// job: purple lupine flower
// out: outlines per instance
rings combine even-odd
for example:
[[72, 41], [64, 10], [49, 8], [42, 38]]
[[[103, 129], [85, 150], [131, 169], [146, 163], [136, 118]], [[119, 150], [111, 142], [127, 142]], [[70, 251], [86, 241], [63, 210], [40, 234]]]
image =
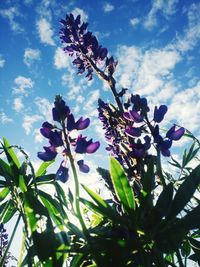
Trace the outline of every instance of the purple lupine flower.
[[66, 106], [65, 101], [60, 97], [62, 96], [56, 96], [54, 104], [55, 107], [52, 110], [53, 120], [59, 122], [64, 121], [69, 114], [70, 114], [70, 110], [68, 106]]
[[137, 111], [141, 111], [142, 113], [146, 113], [150, 111], [150, 110], [147, 104], [147, 100], [146, 98], [142, 98], [137, 94], [135, 95], [131, 95], [131, 100], [130, 98], [132, 105], [133, 103], [133, 110]]
[[156, 105], [154, 111], [154, 116], [153, 120], [158, 123], [159, 123], [163, 120], [166, 113], [168, 109], [166, 105], [161, 105], [158, 109]]
[[59, 168], [56, 173], [56, 180], [59, 180], [64, 183], [68, 181], [69, 177], [69, 170], [68, 168], [63, 165], [65, 165], [65, 161], [62, 161]]
[[[76, 122], [74, 117], [69, 108], [65, 103], [61, 96], [57, 96], [55, 100], [53, 109], [52, 110], [53, 119], [61, 124], [61, 129], [55, 125], [48, 122], [44, 122], [40, 131], [43, 136], [49, 140], [50, 146], [48, 147], [44, 146], [44, 152], [38, 152], [38, 156], [41, 160], [45, 161], [49, 161], [54, 160], [60, 150], [65, 160], [61, 162], [60, 166], [55, 175], [55, 179], [64, 182], [68, 181], [68, 169], [66, 166], [66, 161], [69, 156], [70, 151], [72, 146], [74, 147], [74, 151], [81, 154], [86, 153], [92, 153], [96, 152], [100, 145], [99, 141], [93, 142], [91, 138], [88, 142], [84, 136], [80, 135], [76, 138], [72, 138], [70, 135], [72, 130], [84, 130], [89, 126], [90, 122], [89, 118], [84, 119], [82, 116]], [[89, 172], [89, 166], [86, 165], [82, 159], [76, 163], [81, 171], [86, 173]]]
[[89, 125], [90, 124], [90, 120], [89, 118], [83, 119], [83, 117], [80, 117], [78, 121], [77, 119], [76, 123], [73, 115], [74, 114], [70, 114], [67, 119], [67, 129], [68, 131], [77, 130], [82, 130], [86, 129]]
[[49, 146], [51, 147], [43, 147], [45, 151], [46, 152], [38, 152], [37, 156], [42, 160], [45, 161], [50, 161], [54, 159], [55, 159], [55, 158], [57, 155], [56, 148], [53, 146]]
[[184, 135], [185, 129], [182, 127], [178, 128], [180, 129], [175, 130], [176, 128], [175, 124], [174, 126], [171, 127], [168, 131], [166, 135], [166, 137], [167, 137], [171, 140], [177, 141], [178, 140]]
[[133, 126], [128, 126], [125, 130], [125, 132], [128, 136], [133, 137], [137, 137], [141, 136], [141, 128], [131, 127]]
[[88, 173], [90, 169], [88, 165], [84, 164], [84, 161], [83, 160], [79, 160], [78, 162], [77, 160], [78, 167], [79, 165], [79, 170], [84, 173]]
[[96, 152], [100, 145], [100, 143], [98, 141], [93, 143], [91, 138], [89, 141], [86, 141], [86, 137], [82, 137], [82, 135], [79, 135], [76, 141], [76, 143], [75, 152], [78, 153], [82, 154], [85, 153], [92, 153]]
[[[5, 228], [4, 227], [3, 223], [0, 223], [0, 259], [3, 255], [4, 251], [5, 251], [8, 244], [8, 235]], [[4, 266], [6, 266], [7, 261], [8, 263], [7, 257], [6, 260], [4, 262]]]
[[96, 37], [91, 32], [87, 31], [88, 23], [81, 23], [80, 16], [79, 14], [76, 18], [71, 13], [70, 15], [66, 15], [66, 19], [60, 21], [62, 27], [60, 31], [60, 37], [63, 44], [65, 45], [63, 49], [67, 53], [71, 56], [74, 56], [75, 58], [72, 62], [78, 69], [78, 74], [82, 74], [87, 71], [86, 77], [90, 80], [92, 79], [94, 65], [105, 66], [105, 71], [111, 76], [114, 72], [117, 64], [113, 57], [108, 58], [107, 56], [108, 52], [107, 49], [102, 47], [99, 43]]

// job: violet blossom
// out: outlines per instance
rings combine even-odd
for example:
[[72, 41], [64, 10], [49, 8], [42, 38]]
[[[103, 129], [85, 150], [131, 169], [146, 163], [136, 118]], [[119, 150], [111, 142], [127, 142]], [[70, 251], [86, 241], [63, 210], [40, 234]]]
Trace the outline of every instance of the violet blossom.
[[[88, 142], [80, 133], [77, 138], [71, 138], [71, 132], [75, 130], [78, 131], [86, 129], [89, 126], [90, 122], [89, 118], [84, 119], [82, 116], [76, 122], [73, 115], [63, 99], [58, 95], [55, 100], [54, 105], [52, 112], [53, 120], [60, 123], [61, 128], [48, 122], [44, 122], [40, 131], [43, 136], [49, 140], [49, 146], [44, 146], [44, 152], [38, 152], [38, 156], [41, 160], [46, 161], [50, 161], [56, 158], [60, 151], [64, 159], [61, 163], [59, 168], [54, 178], [63, 182], [65, 182], [69, 179], [68, 161], [69, 153], [71, 153], [69, 149], [74, 148], [73, 149], [76, 154], [91, 154], [96, 152], [100, 145], [99, 141], [93, 142], [91, 138]], [[79, 168], [79, 170], [85, 173], [89, 172], [89, 167], [85, 164], [83, 160], [77, 160], [77, 164]], [[70, 148], [68, 146], [66, 142], [68, 142]]]

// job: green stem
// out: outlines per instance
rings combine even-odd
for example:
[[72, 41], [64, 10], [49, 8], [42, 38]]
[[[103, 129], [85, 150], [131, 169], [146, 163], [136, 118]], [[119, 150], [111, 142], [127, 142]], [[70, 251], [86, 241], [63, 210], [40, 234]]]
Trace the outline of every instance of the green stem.
[[80, 222], [81, 226], [83, 230], [84, 235], [86, 239], [89, 239], [90, 236], [83, 219], [80, 208], [80, 199], [79, 188], [79, 184], [78, 177], [76, 169], [74, 162], [74, 160], [71, 151], [70, 145], [68, 139], [68, 137], [66, 133], [66, 130], [64, 122], [61, 123], [62, 126], [64, 137], [67, 149], [69, 159], [72, 170], [73, 176], [74, 176], [75, 188], [75, 202], [76, 212]]
[[22, 262], [23, 256], [25, 245], [25, 236], [23, 233], [22, 242], [21, 248], [20, 255], [18, 263], [18, 267], [20, 267]]
[[162, 184], [165, 189], [166, 185], [165, 179], [162, 172], [161, 161], [160, 152], [161, 151], [157, 150], [157, 169], [158, 175], [160, 178]]
[[5, 260], [11, 244], [12, 242], [16, 231], [21, 218], [21, 215], [19, 215], [14, 228], [10, 239], [5, 251], [0, 263], [0, 267], [3, 267], [4, 265]]

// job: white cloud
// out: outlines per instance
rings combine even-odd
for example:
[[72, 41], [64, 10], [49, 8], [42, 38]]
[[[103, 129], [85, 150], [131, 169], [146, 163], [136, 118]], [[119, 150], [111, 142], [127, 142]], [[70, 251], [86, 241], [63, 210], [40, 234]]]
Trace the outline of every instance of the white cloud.
[[18, 10], [16, 6], [12, 6], [14, 7], [11, 7], [7, 9], [0, 9], [0, 15], [3, 17], [8, 19], [10, 24], [11, 30], [15, 32], [16, 33], [20, 33], [24, 31], [23, 27], [17, 22], [15, 21], [16, 17], [22, 17], [21, 13]]
[[0, 121], [2, 124], [6, 124], [12, 122], [13, 120], [6, 115], [5, 112], [1, 111], [0, 112]]
[[23, 76], [18, 76], [14, 81], [14, 82], [16, 86], [14, 87], [13, 88], [13, 93], [16, 94], [20, 95], [27, 96], [29, 93], [27, 89], [29, 89], [33, 88], [34, 84], [34, 83], [31, 78], [27, 78]]
[[140, 48], [132, 46], [130, 47], [125, 46], [118, 47], [118, 52], [119, 64], [117, 68], [116, 76], [119, 78], [119, 82], [122, 87], [134, 88], [139, 93], [148, 95], [159, 90], [163, 86], [165, 82], [172, 78], [171, 72], [174, 68], [177, 63], [181, 60], [180, 54], [176, 51], [168, 48], [146, 50], [144, 53]]
[[24, 62], [29, 68], [32, 65], [34, 61], [39, 60], [40, 60], [41, 53], [39, 49], [36, 49], [26, 48], [24, 54]]
[[136, 87], [142, 89], [139, 91], [143, 94], [149, 94], [157, 90], [163, 86], [165, 81], [167, 81], [164, 79], [168, 79], [172, 78], [172, 74], [171, 72], [174, 68], [176, 64], [180, 61], [181, 58], [178, 52], [174, 50], [168, 50], [164, 48], [165, 49], [156, 49], [145, 52], [142, 61], [140, 68], [138, 71], [138, 73], [136, 81]]
[[166, 115], [166, 120], [171, 121], [176, 123], [177, 122], [185, 127], [189, 130], [194, 133], [195, 133], [196, 130], [198, 135], [200, 116], [200, 80], [195, 86], [190, 88], [184, 89], [176, 94], [175, 94], [171, 100], [168, 113]]
[[144, 26], [147, 30], [151, 30], [156, 26], [158, 25], [158, 14], [161, 14], [167, 19], [176, 12], [176, 6], [178, 2], [178, 0], [167, 0], [169, 1], [161, 0], [154, 0], [153, 2], [152, 0], [152, 5], [151, 9], [148, 14], [144, 22]]
[[95, 90], [90, 93], [89, 93], [87, 97], [87, 101], [84, 105], [84, 110], [87, 114], [88, 115], [91, 117], [92, 116], [96, 116], [97, 114], [97, 110], [96, 108], [98, 100], [100, 96], [100, 94], [99, 90]]
[[82, 9], [75, 7], [77, 8], [73, 9], [71, 13], [75, 16], [73, 17], [78, 17], [76, 16], [81, 15], [81, 20], [85, 22], [88, 20], [88, 16], [86, 12]]
[[36, 24], [40, 39], [42, 43], [47, 44], [53, 46], [55, 45], [55, 43], [53, 39], [53, 30], [51, 29], [51, 25], [49, 21], [46, 20], [48, 19], [43, 18], [39, 20], [38, 20]]
[[71, 60], [68, 55], [64, 52], [62, 48], [58, 47], [56, 50], [54, 57], [54, 64], [57, 69], [66, 68], [70, 66], [70, 60]]
[[52, 105], [49, 101], [48, 99], [44, 98], [36, 97], [34, 102], [35, 102], [36, 105], [40, 114], [44, 117], [45, 120], [51, 121], [52, 119]]
[[3, 68], [5, 64], [5, 58], [4, 60], [1, 54], [0, 55], [0, 68]]
[[113, 11], [115, 7], [111, 4], [107, 2], [107, 3], [104, 4], [103, 8], [104, 12], [109, 12]]
[[39, 127], [38, 129], [34, 129], [33, 133], [34, 137], [35, 144], [36, 143], [41, 143], [45, 140], [44, 139], [40, 132], [40, 131]]
[[29, 135], [32, 129], [34, 123], [35, 123], [42, 120], [43, 118], [42, 116], [35, 114], [37, 115], [25, 115], [23, 119], [22, 127], [24, 128], [26, 134]]
[[136, 27], [140, 22], [139, 18], [133, 18], [131, 19], [130, 20], [130, 24], [134, 27]]
[[188, 18], [188, 25], [185, 29], [184, 33], [182, 36], [178, 36], [176, 41], [174, 44], [175, 48], [181, 51], [182, 52], [186, 52], [192, 49], [196, 46], [200, 39], [200, 15], [199, 17], [200, 11], [200, 4], [197, 4], [193, 3], [190, 7], [187, 14]]
[[14, 105], [13, 108], [16, 112], [20, 112], [24, 107], [24, 105], [22, 101], [22, 98], [20, 97], [18, 97], [14, 99], [13, 104]]

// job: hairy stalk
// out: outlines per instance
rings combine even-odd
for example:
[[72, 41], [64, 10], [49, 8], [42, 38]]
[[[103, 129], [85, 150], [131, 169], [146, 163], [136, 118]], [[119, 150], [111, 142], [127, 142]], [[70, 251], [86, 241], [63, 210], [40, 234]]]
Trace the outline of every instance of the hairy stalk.
[[12, 242], [18, 226], [21, 218], [21, 214], [19, 215], [14, 228], [10, 239], [5, 251], [0, 263], [0, 266], [4, 266], [4, 263], [6, 259], [7, 254], [9, 250], [10, 246]]

